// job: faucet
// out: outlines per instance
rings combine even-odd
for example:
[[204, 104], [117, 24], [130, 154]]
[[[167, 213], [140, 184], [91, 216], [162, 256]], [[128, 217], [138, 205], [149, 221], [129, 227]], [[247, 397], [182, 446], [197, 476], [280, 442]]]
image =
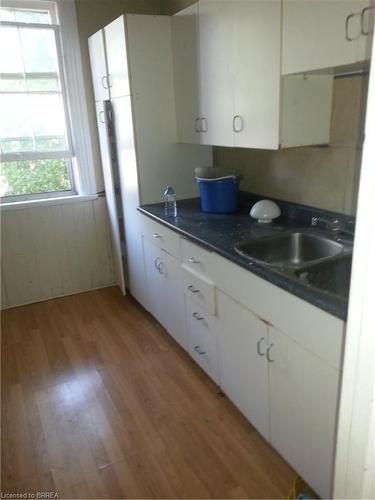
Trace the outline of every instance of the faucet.
[[337, 240], [339, 238], [339, 234], [344, 234], [352, 238], [354, 237], [354, 230], [351, 230], [345, 227], [345, 223], [341, 220], [337, 218], [333, 219], [329, 219], [324, 217], [315, 216], [311, 218], [311, 227], [322, 227], [330, 231], [334, 236]]

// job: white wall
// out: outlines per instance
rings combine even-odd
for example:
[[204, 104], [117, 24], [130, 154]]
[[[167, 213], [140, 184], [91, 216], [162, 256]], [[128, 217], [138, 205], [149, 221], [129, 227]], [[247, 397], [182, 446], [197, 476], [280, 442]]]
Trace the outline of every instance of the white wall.
[[25, 208], [1, 209], [1, 300], [3, 308], [50, 299], [56, 297], [107, 286], [114, 284], [111, 246], [105, 197], [94, 200], [70, 203], [63, 203]]

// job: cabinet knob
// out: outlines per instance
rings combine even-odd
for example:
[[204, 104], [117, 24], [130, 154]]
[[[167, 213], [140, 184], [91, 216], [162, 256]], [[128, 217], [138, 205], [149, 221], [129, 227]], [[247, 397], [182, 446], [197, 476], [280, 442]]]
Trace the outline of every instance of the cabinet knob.
[[190, 292], [195, 293], [199, 293], [200, 290], [195, 288], [193, 285], [190, 285], [187, 287]]
[[198, 354], [202, 355], [206, 354], [206, 352], [202, 350], [201, 349], [199, 345], [198, 345], [194, 347], [194, 349]]
[[200, 132], [207, 133], [208, 129], [208, 122], [207, 118], [204, 117], [200, 119], [201, 126], [200, 127]]
[[270, 356], [270, 352], [272, 348], [274, 345], [275, 344], [270, 344], [267, 349], [266, 351], [266, 355], [267, 361], [271, 363], [274, 362], [274, 358], [273, 360]]
[[200, 262], [201, 261], [194, 259], [196, 258], [190, 257], [188, 260], [189, 262], [195, 264], [199, 264]]
[[109, 89], [108, 82], [108, 77], [103, 75], [101, 80], [103, 88], [107, 90]]
[[267, 353], [266, 352], [261, 350], [261, 346], [262, 344], [265, 340], [265, 338], [263, 337], [259, 339], [257, 343], [257, 353], [259, 356], [263, 356]]
[[233, 118], [233, 130], [235, 133], [239, 133], [243, 131], [244, 126], [244, 122], [242, 116], [238, 115], [235, 115]]
[[350, 22], [352, 18], [354, 18], [356, 14], [352, 13], [353, 14], [349, 14], [346, 18], [345, 25], [345, 37], [347, 41], [351, 42], [355, 40], [355, 37], [351, 37], [349, 33]]
[[367, 36], [371, 35], [374, 31], [373, 29], [371, 30], [372, 29], [367, 30], [365, 27], [365, 16], [367, 12], [373, 9], [375, 9], [375, 6], [366, 6], [361, 12], [361, 34], [365, 36]]
[[200, 321], [204, 320], [204, 317], [199, 315], [199, 313], [198, 312], [194, 312], [192, 315], [196, 320]]

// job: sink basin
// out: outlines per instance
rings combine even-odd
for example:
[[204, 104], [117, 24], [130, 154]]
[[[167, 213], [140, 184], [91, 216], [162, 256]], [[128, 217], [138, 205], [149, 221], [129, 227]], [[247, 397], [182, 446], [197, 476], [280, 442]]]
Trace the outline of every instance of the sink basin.
[[320, 261], [339, 254], [345, 250], [344, 245], [319, 235], [302, 232], [289, 232], [265, 237], [254, 240], [246, 241], [238, 244], [234, 247], [237, 252], [244, 256], [273, 266], [282, 267], [299, 268], [309, 263]]
[[340, 298], [347, 299], [349, 294], [351, 271], [352, 255], [346, 255], [332, 260], [319, 263], [294, 271], [297, 278], [309, 285], [320, 290], [323, 290]]

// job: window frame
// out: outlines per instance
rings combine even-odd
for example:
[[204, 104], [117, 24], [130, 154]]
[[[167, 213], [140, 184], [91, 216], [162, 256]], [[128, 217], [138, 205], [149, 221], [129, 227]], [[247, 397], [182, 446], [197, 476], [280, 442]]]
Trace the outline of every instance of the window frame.
[[[58, 157], [67, 161], [69, 175], [71, 182], [71, 190], [56, 191], [5, 196], [0, 198], [2, 204], [8, 204], [33, 200], [46, 200], [53, 198], [96, 195], [97, 191], [95, 172], [93, 148], [88, 115], [88, 104], [84, 84], [76, 13], [74, 1], [54, 0], [3, 0], [0, 6], [34, 10], [46, 9], [50, 11], [51, 21], [59, 24], [30, 23], [2, 21], [0, 25], [21, 26], [32, 28], [46, 28], [54, 30], [55, 36], [62, 97], [66, 121], [68, 149], [64, 158], [59, 151]], [[35, 153], [19, 154], [6, 153], [1, 156], [8, 161], [36, 160], [41, 159], [54, 159], [54, 153]]]

